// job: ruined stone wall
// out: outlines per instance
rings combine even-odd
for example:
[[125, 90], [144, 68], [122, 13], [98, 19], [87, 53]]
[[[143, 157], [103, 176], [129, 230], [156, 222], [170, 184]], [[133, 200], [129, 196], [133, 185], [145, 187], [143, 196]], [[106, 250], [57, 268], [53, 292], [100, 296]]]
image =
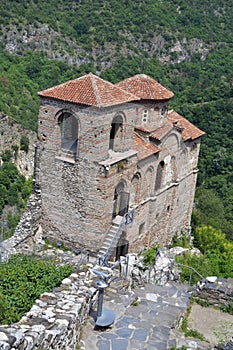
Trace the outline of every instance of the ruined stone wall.
[[41, 201], [40, 190], [31, 195], [28, 201], [26, 209], [19, 222], [17, 226], [13, 236], [2, 242], [2, 260], [7, 262], [8, 257], [16, 252], [21, 253], [32, 253], [34, 252], [33, 248], [35, 244], [36, 235], [40, 226], [41, 216]]

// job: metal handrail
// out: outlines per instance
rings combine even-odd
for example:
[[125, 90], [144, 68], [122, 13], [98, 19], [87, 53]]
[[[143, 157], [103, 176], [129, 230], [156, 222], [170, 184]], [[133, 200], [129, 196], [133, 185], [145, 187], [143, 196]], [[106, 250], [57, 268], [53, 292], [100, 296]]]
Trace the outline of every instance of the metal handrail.
[[191, 285], [192, 274], [192, 270], [194, 272], [203, 280], [203, 279], [206, 280], [206, 278], [199, 273], [196, 269], [191, 266], [186, 265], [179, 263], [175, 262], [177, 263], [174, 264], [185, 267], [191, 270], [190, 271], [189, 285]]
[[107, 265], [108, 261], [113, 249], [116, 245], [118, 241], [123, 228], [124, 227], [129, 224], [133, 222], [135, 209], [134, 208], [124, 214], [116, 232], [110, 243], [108, 248], [106, 252], [103, 256], [98, 258], [99, 264], [100, 266]]

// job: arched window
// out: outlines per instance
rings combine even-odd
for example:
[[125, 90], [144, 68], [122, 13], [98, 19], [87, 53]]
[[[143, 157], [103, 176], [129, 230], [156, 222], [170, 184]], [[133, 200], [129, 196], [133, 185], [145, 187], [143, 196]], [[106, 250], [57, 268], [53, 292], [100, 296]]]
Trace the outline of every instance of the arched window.
[[156, 179], [155, 184], [155, 190], [161, 189], [160, 188], [162, 184], [163, 174], [165, 166], [165, 162], [163, 161], [161, 161], [158, 166], [157, 169]]
[[149, 167], [146, 171], [145, 175], [146, 179], [147, 187], [147, 193], [145, 193], [145, 197], [151, 197], [149, 196], [153, 195], [153, 188], [152, 179], [154, 170], [153, 167]]
[[72, 152], [74, 154], [78, 153], [77, 152], [78, 138], [78, 120], [71, 114], [67, 112], [65, 112], [60, 116], [59, 121], [61, 133], [61, 148], [66, 151]]
[[123, 119], [121, 115], [117, 115], [113, 120], [111, 124], [110, 140], [109, 145], [109, 149], [116, 151], [119, 151], [121, 148], [122, 139], [123, 123]]
[[131, 195], [131, 199], [132, 203], [137, 203], [139, 201], [140, 193], [140, 183], [141, 177], [139, 173], [135, 173], [131, 181], [132, 187], [132, 191], [133, 193]]
[[163, 105], [161, 109], [161, 114], [164, 115], [165, 114], [167, 110], [167, 106], [165, 105]]

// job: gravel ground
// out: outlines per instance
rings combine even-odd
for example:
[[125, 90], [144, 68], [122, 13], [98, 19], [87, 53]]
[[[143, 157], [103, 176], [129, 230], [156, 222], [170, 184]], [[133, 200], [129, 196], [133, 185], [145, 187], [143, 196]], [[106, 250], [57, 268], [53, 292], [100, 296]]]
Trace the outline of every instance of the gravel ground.
[[211, 345], [215, 345], [219, 343], [225, 343], [230, 340], [233, 335], [233, 315], [228, 314], [216, 309], [212, 307], [203, 307], [199, 305], [194, 303], [191, 310], [188, 320], [188, 325], [190, 329], [195, 330], [202, 334], [205, 338]]

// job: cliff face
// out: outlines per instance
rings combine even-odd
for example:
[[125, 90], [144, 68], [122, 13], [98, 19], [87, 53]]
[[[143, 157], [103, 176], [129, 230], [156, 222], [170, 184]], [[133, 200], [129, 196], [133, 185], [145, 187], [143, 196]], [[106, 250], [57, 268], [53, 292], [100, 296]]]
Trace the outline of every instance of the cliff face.
[[0, 35], [0, 40], [3, 44], [4, 49], [9, 53], [16, 55], [23, 55], [29, 51], [41, 51], [45, 52], [48, 58], [63, 61], [69, 65], [77, 64], [77, 66], [92, 62], [102, 70], [113, 66], [118, 55], [125, 57], [131, 56], [135, 57], [146, 53], [149, 59], [157, 57], [159, 63], [168, 64], [173, 64], [185, 61], [190, 61], [193, 55], [199, 53], [201, 59], [204, 59], [214, 44], [206, 44], [203, 40], [195, 38], [190, 39], [184, 38], [181, 40], [175, 39], [167, 41], [163, 35], [155, 32], [150, 40], [140, 37], [136, 37], [130, 32], [125, 31], [120, 34], [124, 38], [123, 42], [120, 46], [113, 42], [105, 42], [103, 46], [96, 43], [90, 48], [85, 50], [75, 41], [53, 30], [46, 24], [41, 23], [36, 26], [32, 25], [26, 25], [19, 29], [13, 26], [10, 30], [2, 27], [2, 35]]
[[[27, 178], [33, 175], [34, 159], [33, 161], [34, 153], [34, 145], [37, 141], [37, 136], [35, 132], [26, 129], [21, 125], [13, 120], [13, 119], [9, 117], [4, 114], [0, 113], [0, 156], [3, 150], [10, 150], [12, 154], [12, 162], [15, 163], [20, 172]], [[26, 136], [29, 140], [29, 148], [27, 152], [20, 150], [20, 141], [22, 136]], [[15, 151], [11, 146], [18, 146], [18, 151]]]

